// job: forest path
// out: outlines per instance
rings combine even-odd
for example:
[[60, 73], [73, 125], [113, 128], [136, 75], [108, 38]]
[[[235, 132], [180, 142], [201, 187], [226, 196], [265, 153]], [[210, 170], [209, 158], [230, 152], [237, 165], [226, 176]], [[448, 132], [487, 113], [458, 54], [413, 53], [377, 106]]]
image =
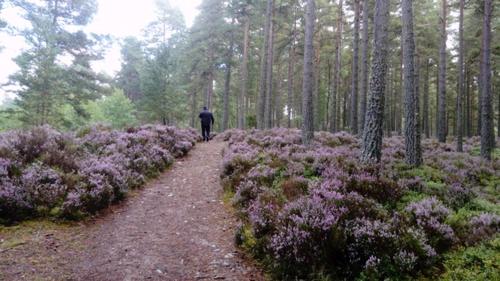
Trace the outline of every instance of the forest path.
[[124, 204], [113, 211], [114, 213], [94, 222], [88, 231], [87, 247], [79, 263], [74, 267], [73, 278], [77, 280], [217, 280], [263, 280], [262, 275], [243, 259], [241, 254], [234, 246], [234, 228], [237, 221], [222, 202], [222, 192], [219, 177], [222, 161], [221, 153], [225, 143], [213, 141], [209, 143], [199, 143], [184, 159], [178, 159], [172, 167], [158, 178], [145, 186], [138, 196], [133, 197]]

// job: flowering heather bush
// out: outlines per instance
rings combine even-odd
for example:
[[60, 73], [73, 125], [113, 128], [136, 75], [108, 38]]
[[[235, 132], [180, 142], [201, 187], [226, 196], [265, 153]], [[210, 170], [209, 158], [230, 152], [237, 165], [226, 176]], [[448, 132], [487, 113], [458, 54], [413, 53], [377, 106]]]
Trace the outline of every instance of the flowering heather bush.
[[143, 184], [147, 178], [154, 176], [171, 164], [175, 157], [182, 157], [191, 149], [199, 137], [193, 129], [182, 130], [172, 127], [153, 125], [148, 125], [123, 131], [116, 131], [101, 127], [94, 127], [83, 130], [76, 135], [60, 133], [47, 126], [38, 127], [25, 131], [11, 131], [0, 134], [0, 222], [8, 223], [30, 217], [51, 215], [56, 216], [78, 217], [85, 214], [91, 214], [122, 198], [129, 188], [137, 187]]
[[480, 241], [494, 236], [500, 233], [500, 216], [494, 214], [488, 213], [483, 213], [470, 219], [469, 223], [470, 227], [470, 235], [468, 241], [471, 244], [476, 243]]
[[278, 279], [314, 279], [315, 274], [341, 280], [371, 280], [415, 278], [421, 275], [433, 274], [439, 270], [443, 255], [450, 252], [456, 246], [472, 243], [471, 236], [475, 237], [474, 244], [498, 233], [498, 214], [466, 215], [474, 212], [476, 197], [498, 202], [500, 161], [486, 162], [470, 154], [479, 140], [467, 140], [464, 146], [466, 153], [455, 153], [453, 144], [444, 144], [425, 139], [423, 146], [425, 165], [419, 168], [411, 168], [404, 164], [404, 141], [400, 136], [384, 139], [382, 164], [376, 167], [359, 165], [359, 140], [345, 132], [333, 134], [324, 132], [316, 133], [313, 144], [308, 147], [302, 146], [300, 130], [275, 129], [264, 131], [254, 130], [250, 131], [232, 130], [219, 135], [219, 139], [228, 141], [229, 146], [224, 152], [224, 168], [221, 174], [225, 190], [234, 193], [233, 202], [243, 225], [236, 236], [244, 248], [266, 264]]
[[451, 244], [455, 238], [453, 229], [444, 222], [450, 213], [450, 210], [444, 206], [441, 202], [434, 197], [431, 197], [408, 205], [405, 210], [410, 214], [412, 220], [432, 239], [431, 243], [433, 247], [445, 248]]

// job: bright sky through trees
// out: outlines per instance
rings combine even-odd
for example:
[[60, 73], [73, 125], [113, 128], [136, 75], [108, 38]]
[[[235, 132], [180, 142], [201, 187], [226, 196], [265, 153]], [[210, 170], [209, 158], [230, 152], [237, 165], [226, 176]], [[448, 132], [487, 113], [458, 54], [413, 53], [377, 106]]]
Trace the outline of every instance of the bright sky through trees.
[[[142, 31], [149, 23], [155, 19], [155, 0], [98, 0], [98, 10], [93, 20], [85, 29], [86, 31], [99, 34], [108, 34], [118, 39], [128, 36], [142, 37]], [[0, 60], [2, 63], [0, 70], [0, 83], [3, 84], [8, 81], [8, 76], [17, 70], [17, 65], [12, 61], [20, 52], [25, 46], [24, 39], [20, 37], [16, 37], [4, 33], [0, 33], [0, 45], [3, 47], [0, 53]], [[95, 70], [105, 72], [112, 76], [119, 70], [121, 61], [119, 44], [115, 42], [105, 55], [105, 59], [93, 64]], [[187, 25], [190, 26], [198, 13], [198, 7], [201, 0], [173, 0], [169, 3], [174, 7], [180, 9], [184, 16]], [[7, 7], [1, 13], [2, 18], [12, 25], [17, 27], [22, 26], [23, 22], [19, 15], [19, 10]], [[3, 88], [0, 92], [0, 104], [8, 95]]]

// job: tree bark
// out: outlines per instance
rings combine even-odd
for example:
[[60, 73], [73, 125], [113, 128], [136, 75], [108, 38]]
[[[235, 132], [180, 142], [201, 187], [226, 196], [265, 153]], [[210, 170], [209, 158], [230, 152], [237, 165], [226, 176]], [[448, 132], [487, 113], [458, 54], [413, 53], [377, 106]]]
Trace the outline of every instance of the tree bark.
[[405, 121], [404, 125], [405, 129], [405, 162], [411, 166], [419, 166], [422, 162], [419, 133], [418, 124], [418, 114], [417, 114], [419, 106], [418, 100], [418, 96], [416, 92], [415, 69], [415, 46], [413, 28], [413, 15], [412, 0], [402, 0], [402, 29], [404, 73], [404, 92], [405, 98], [404, 102], [405, 112]]
[[287, 124], [288, 128], [291, 128], [292, 110], [294, 104], [293, 99], [294, 101], [294, 76], [295, 56], [295, 52], [296, 30], [296, 12], [294, 7], [293, 14], [293, 18], [292, 41], [291, 45], [289, 49], [288, 70], [287, 79]]
[[430, 138], [430, 124], [429, 97], [429, 93], [430, 75], [429, 74], [430, 62], [428, 58], [425, 63], [426, 65], [424, 86], [423, 101], [423, 111], [422, 109], [423, 125], [424, 133], [426, 138]]
[[469, 67], [465, 66], [466, 71], [465, 69], [466, 80], [465, 84], [466, 94], [465, 118], [466, 120], [465, 125], [466, 129], [465, 127], [466, 134], [468, 138], [472, 137], [472, 130], [471, 109], [471, 105], [472, 107], [471, 98], [470, 75], [469, 68]]
[[[223, 104], [223, 114], [222, 131], [224, 131], [228, 129], [229, 116], [229, 97], [230, 91], [231, 71], [232, 67], [233, 47], [233, 37], [231, 34], [230, 44], [227, 56], [226, 66], [225, 79], [224, 87]], [[234, 23], [234, 18], [233, 21]]]
[[269, 55], [270, 42], [272, 25], [272, 20], [273, 0], [267, 0], [266, 15], [266, 22], [264, 28], [264, 46], [261, 61], [260, 81], [259, 86], [258, 111], [257, 114], [257, 125], [258, 129], [264, 129], [266, 126], [266, 122], [265, 117], [266, 113], [267, 89], [268, 74], [267, 73], [268, 69]]
[[458, 73], [459, 71], [458, 84], [457, 104], [456, 113], [456, 124], [457, 152], [463, 152], [463, 123], [462, 110], [463, 106], [464, 86], [464, 39], [463, 35], [464, 29], [463, 30], [464, 16], [464, 0], [460, 0], [459, 28], [459, 46]]
[[191, 116], [191, 120], [190, 125], [193, 129], [195, 126], [196, 118], [198, 114], [197, 101], [197, 94], [196, 90], [194, 90], [191, 95]]
[[384, 96], [386, 81], [388, 50], [388, 37], [389, 15], [389, 0], [376, 0], [375, 5], [374, 30], [374, 39], [372, 65], [372, 71], [370, 83], [370, 91], [368, 107], [365, 126], [363, 134], [361, 153], [361, 161], [364, 163], [379, 163], [381, 159], [382, 141], [383, 132]]
[[484, 0], [484, 12], [482, 36], [482, 44], [481, 75], [481, 108], [482, 106], [481, 115], [481, 157], [488, 160], [491, 160], [491, 154], [495, 144], [493, 122], [493, 109], [491, 87], [491, 20], [493, 8], [492, 0]]
[[283, 79], [282, 78], [282, 69], [281, 64], [280, 62], [277, 66], [278, 70], [277, 71], [277, 78], [274, 97], [274, 110], [275, 122], [273, 126], [276, 127], [281, 127], [281, 122], [283, 113], [282, 102], [282, 97], [281, 92]]
[[338, 119], [339, 119], [339, 111], [338, 103], [341, 78], [341, 62], [342, 48], [343, 10], [343, 0], [339, 0], [338, 9], [337, 28], [336, 32], [335, 49], [335, 54], [333, 76], [331, 88], [332, 94], [331, 92], [332, 101], [330, 121], [330, 132], [337, 132], [339, 125]]
[[441, 34], [440, 33], [441, 38], [439, 56], [439, 75], [438, 90], [439, 94], [438, 98], [439, 102], [438, 115], [438, 126], [437, 130], [439, 142], [446, 142], [447, 133], [446, 104], [446, 49], [447, 33], [446, 29], [447, 23], [447, 0], [442, 0], [442, 12], [440, 20], [441, 22], [440, 30]]
[[294, 75], [295, 53], [295, 47], [293, 44], [290, 48], [289, 53], [288, 67], [287, 82], [287, 124], [288, 128], [291, 128], [292, 110], [293, 105], [294, 89]]
[[247, 96], [248, 88], [248, 54], [249, 40], [250, 18], [245, 9], [244, 27], [243, 46], [243, 55], [241, 69], [241, 89], [238, 100], [238, 129], [245, 129], [245, 118], [244, 105], [244, 101]]
[[353, 42], [353, 50], [352, 73], [351, 98], [350, 103], [351, 107], [350, 120], [350, 128], [352, 134], [358, 134], [358, 104], [359, 66], [359, 41], [360, 19], [360, 0], [354, 0], [354, 5], [355, 15], [354, 19]]
[[315, 13], [315, 0], [307, 0], [305, 34], [304, 57], [303, 89], [303, 118], [302, 139], [304, 144], [308, 145], [311, 143], [314, 136], [314, 117], [313, 102], [314, 80], [314, 68], [313, 64], [314, 56], [314, 47], [313, 42], [314, 38], [314, 27], [316, 18]]
[[275, 37], [274, 28], [274, 1], [273, 4], [271, 14], [271, 18], [269, 30], [269, 43], [267, 53], [267, 60], [268, 60], [266, 64], [267, 68], [266, 73], [266, 93], [265, 112], [264, 116], [265, 122], [265, 128], [269, 129], [273, 127], [272, 123], [273, 121], [272, 117], [272, 113], [273, 105], [272, 107], [273, 95], [273, 74], [274, 52], [274, 35]]
[[362, 48], [361, 46], [362, 51], [361, 68], [361, 100], [359, 114], [359, 131], [363, 132], [364, 125], [365, 119], [367, 102], [368, 82], [368, 55], [369, 41], [368, 20], [369, 16], [368, 11], [369, 11], [368, 6], [368, 0], [363, 0], [363, 29]]

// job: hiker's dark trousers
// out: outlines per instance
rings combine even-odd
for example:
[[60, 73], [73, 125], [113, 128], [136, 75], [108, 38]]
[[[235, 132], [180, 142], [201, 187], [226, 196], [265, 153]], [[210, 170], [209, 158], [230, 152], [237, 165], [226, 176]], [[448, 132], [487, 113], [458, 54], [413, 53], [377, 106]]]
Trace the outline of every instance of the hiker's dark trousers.
[[209, 141], [210, 133], [210, 125], [208, 124], [209, 125], [202, 124], [202, 133], [203, 141]]

